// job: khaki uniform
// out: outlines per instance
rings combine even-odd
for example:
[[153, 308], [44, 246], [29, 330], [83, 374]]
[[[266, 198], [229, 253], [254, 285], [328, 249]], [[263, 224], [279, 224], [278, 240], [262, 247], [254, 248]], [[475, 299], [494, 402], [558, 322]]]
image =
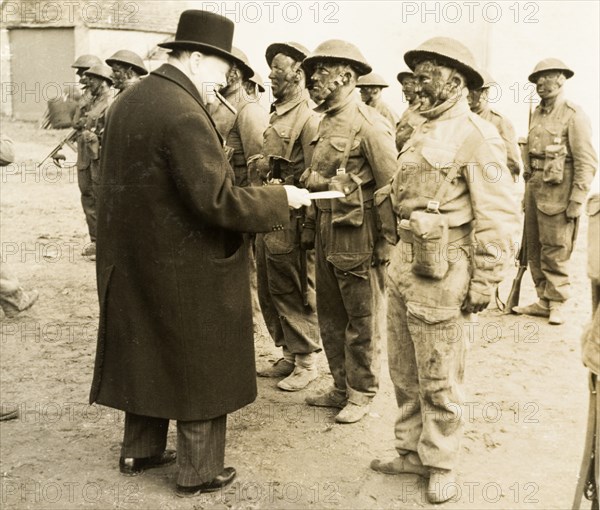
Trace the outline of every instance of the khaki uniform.
[[[259, 304], [269, 332], [277, 347], [285, 347], [293, 354], [307, 354], [320, 350], [314, 279], [314, 251], [305, 252], [300, 249], [299, 238], [301, 224], [304, 220], [303, 214], [296, 211], [290, 211], [290, 227], [280, 231], [256, 235], [256, 256]], [[269, 125], [264, 133], [262, 153], [265, 160], [271, 155], [288, 157], [290, 139], [294, 138], [290, 158], [291, 164], [283, 169], [281, 177], [287, 184], [298, 185], [300, 176], [310, 164], [313, 148], [310, 144], [316, 134], [319, 121], [318, 115], [312, 111], [309, 95], [305, 89], [302, 95], [284, 103], [274, 103]], [[301, 257], [306, 257], [308, 306], [304, 306], [301, 277]]]
[[385, 118], [389, 121], [393, 129], [399, 121], [399, 116], [389, 105], [379, 98], [378, 100], [369, 102], [369, 106], [374, 108]]
[[374, 245], [380, 236], [372, 200], [374, 190], [388, 183], [394, 173], [396, 154], [390, 125], [351, 94], [344, 103], [328, 110], [316, 108], [325, 114], [319, 126], [311, 167], [322, 181], [327, 182], [336, 175], [336, 170], [340, 167], [352, 130], [356, 130], [345, 172], [360, 179], [363, 203], [350, 209], [359, 216], [358, 226], [334, 224], [339, 218], [339, 210], [331, 212], [333, 207], [343, 204], [346, 200], [317, 200], [316, 247], [317, 307], [321, 336], [336, 389], [346, 394], [349, 402], [359, 405], [367, 405], [378, 390], [380, 355], [379, 337], [385, 333], [377, 328], [384, 319], [383, 284], [384, 267], [371, 267]]
[[420, 115], [419, 110], [420, 103], [417, 102], [406, 109], [401, 116], [396, 126], [396, 147], [400, 152], [404, 145], [408, 140], [416, 128], [424, 122], [425, 118]]
[[404, 146], [393, 181], [391, 197], [397, 220], [409, 220], [412, 212], [425, 210], [451, 169], [459, 171], [440, 199], [439, 210], [449, 221], [449, 240], [447, 246], [438, 246], [438, 260], [448, 260], [448, 271], [438, 280], [413, 273], [413, 262], [426, 254], [418, 251], [411, 231], [399, 227], [400, 240], [394, 249], [388, 269], [388, 355], [390, 374], [394, 385], [399, 412], [395, 427], [396, 446], [399, 450], [417, 452], [423, 464], [428, 467], [452, 470], [456, 465], [462, 433], [461, 405], [467, 328], [470, 315], [462, 312], [461, 307], [469, 291], [491, 296], [495, 285], [501, 280], [501, 271], [510, 257], [509, 253], [519, 222], [510, 173], [507, 168], [503, 141], [492, 126], [470, 111], [465, 97], [455, 104], [447, 103], [423, 114], [427, 117]]
[[231, 90], [221, 91], [226, 100], [238, 111], [236, 116], [219, 101], [214, 102], [210, 112], [219, 132], [225, 141], [227, 146], [234, 150], [231, 162], [235, 175], [235, 184], [239, 186], [249, 186], [248, 169], [247, 162], [251, 157], [261, 153], [263, 137], [263, 133], [269, 122], [268, 112], [260, 104], [257, 99], [248, 95], [242, 87], [239, 86]]
[[514, 178], [521, 174], [523, 165], [521, 159], [516, 134], [513, 126], [509, 119], [489, 107], [484, 107], [475, 112], [487, 121], [493, 124], [497, 129], [505, 143], [507, 154], [507, 165]]
[[[539, 299], [563, 303], [569, 296], [569, 285], [568, 265], [577, 232], [577, 222], [567, 220], [565, 213], [570, 200], [581, 204], [584, 202], [597, 167], [597, 158], [591, 143], [591, 127], [588, 119], [579, 106], [559, 96], [551, 110], [539, 104], [533, 113], [530, 124], [527, 149], [529, 158], [525, 163], [525, 178], [527, 182], [525, 194], [525, 208], [528, 262]], [[545, 169], [563, 167], [561, 184], [547, 183], [544, 179]], [[548, 146], [560, 148], [565, 154], [561, 157], [544, 159]]]
[[94, 100], [94, 96], [86, 89], [79, 102], [73, 121], [73, 127], [79, 131], [77, 138], [77, 153], [78, 185], [81, 195], [81, 201], [83, 210], [85, 215], [89, 233], [91, 240], [95, 242], [96, 234], [96, 221], [95, 198], [93, 190], [93, 184], [91, 172], [91, 160], [84, 141], [81, 135], [86, 123], [87, 113]]

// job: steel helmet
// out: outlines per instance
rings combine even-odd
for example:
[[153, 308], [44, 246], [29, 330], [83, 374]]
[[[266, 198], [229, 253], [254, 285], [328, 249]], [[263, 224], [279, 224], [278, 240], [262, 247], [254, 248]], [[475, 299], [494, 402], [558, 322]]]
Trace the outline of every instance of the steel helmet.
[[468, 88], [474, 90], [482, 87], [484, 80], [478, 69], [474, 56], [468, 48], [460, 42], [452, 38], [444, 37], [435, 37], [426, 41], [415, 49], [405, 53], [404, 59], [409, 68], [414, 71], [417, 64], [426, 59], [433, 59], [457, 70], [465, 76]]
[[533, 71], [528, 78], [530, 82], [535, 83], [537, 82], [538, 75], [543, 72], [552, 70], [555, 71], [559, 71], [563, 73], [567, 79], [571, 78], [575, 73], [562, 61], [556, 58], [548, 58], [540, 61], [535, 67]]
[[314, 66], [319, 62], [328, 61], [346, 63], [352, 66], [359, 76], [366, 75], [372, 71], [371, 66], [367, 63], [365, 58], [356, 46], [348, 42], [342, 40], [332, 39], [322, 43], [304, 60], [303, 65], [309, 77], [312, 75]]
[[141, 57], [133, 51], [125, 50], [119, 50], [110, 57], [105, 61], [110, 67], [114, 64], [119, 63], [124, 64], [130, 66], [135, 70], [137, 74], [142, 76], [148, 74], [148, 72]]

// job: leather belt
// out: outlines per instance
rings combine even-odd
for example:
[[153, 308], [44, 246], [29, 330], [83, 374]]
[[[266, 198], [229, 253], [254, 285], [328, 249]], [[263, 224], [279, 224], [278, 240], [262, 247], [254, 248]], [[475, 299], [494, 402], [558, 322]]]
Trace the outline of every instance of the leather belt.
[[[471, 241], [470, 235], [472, 231], [472, 227], [471, 222], [463, 225], [455, 227], [451, 227], [449, 230], [449, 237], [448, 244], [468, 245]], [[413, 234], [408, 225], [408, 220], [401, 220], [397, 219], [397, 232], [401, 241], [408, 244], [413, 244]], [[464, 242], [458, 242], [464, 239]]]

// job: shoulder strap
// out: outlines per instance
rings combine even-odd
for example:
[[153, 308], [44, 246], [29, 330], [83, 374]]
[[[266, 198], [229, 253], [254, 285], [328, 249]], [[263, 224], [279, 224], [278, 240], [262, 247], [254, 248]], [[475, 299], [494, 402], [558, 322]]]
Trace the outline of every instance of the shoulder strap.
[[441, 183], [437, 190], [433, 199], [433, 202], [437, 202], [438, 208], [444, 199], [448, 191], [449, 186], [456, 178], [461, 168], [459, 164], [455, 162], [446, 176], [443, 178]]
[[357, 108], [357, 118], [353, 124], [350, 133], [343, 155], [340, 166], [340, 170], [345, 169], [349, 159], [349, 155], [356, 135], [361, 128], [364, 121], [363, 116]]
[[311, 114], [310, 108], [303, 109], [299, 106], [295, 116], [294, 121], [292, 125], [289, 142], [284, 156], [286, 160], [290, 161], [294, 146]]

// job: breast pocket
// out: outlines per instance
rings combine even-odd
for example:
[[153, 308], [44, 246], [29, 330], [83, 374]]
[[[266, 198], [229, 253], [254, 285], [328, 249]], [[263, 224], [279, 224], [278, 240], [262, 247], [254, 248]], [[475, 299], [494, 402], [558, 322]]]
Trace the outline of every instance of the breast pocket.
[[457, 151], [457, 147], [430, 146], [426, 146], [421, 149], [421, 153], [425, 164], [420, 166], [421, 174], [419, 177], [421, 184], [422, 195], [431, 199], [435, 198], [438, 190], [447, 177], [452, 171], [457, 176], [460, 164], [455, 161]]

